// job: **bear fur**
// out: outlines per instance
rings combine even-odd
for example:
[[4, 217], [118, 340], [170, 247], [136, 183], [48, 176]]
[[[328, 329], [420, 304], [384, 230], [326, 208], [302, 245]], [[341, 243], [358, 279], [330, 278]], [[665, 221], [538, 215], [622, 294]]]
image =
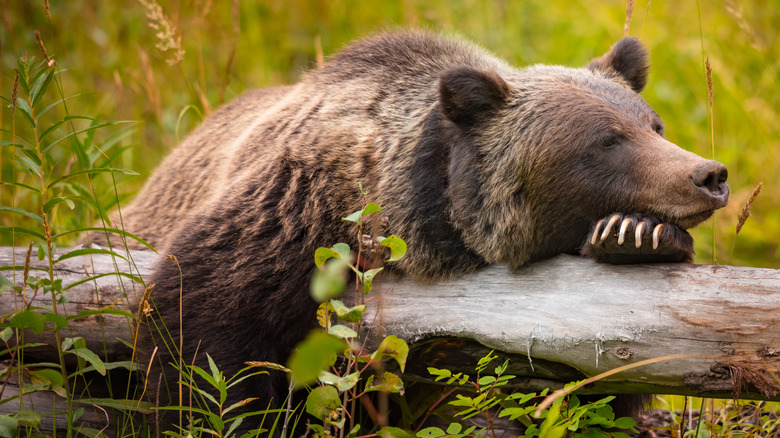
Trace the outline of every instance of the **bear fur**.
[[[432, 281], [492, 264], [519, 266], [562, 253], [578, 252], [608, 262], [686, 261], [693, 255], [692, 240], [685, 229], [698, 224], [727, 203], [726, 167], [679, 148], [664, 138], [662, 120], [638, 94], [645, 87], [649, 63], [646, 51], [638, 39], [626, 38], [583, 68], [537, 65], [518, 70], [469, 42], [418, 32], [379, 35], [350, 45], [297, 84], [249, 92], [218, 110], [165, 159], [130, 206], [123, 210], [124, 228], [152, 242], [162, 254], [174, 253], [181, 267], [162, 260], [154, 272], [152, 299], [174, 340], [183, 332], [185, 361], [195, 356], [203, 367], [207, 352], [228, 377], [252, 360], [285, 363], [294, 346], [315, 326], [316, 304], [308, 294], [315, 248], [345, 242], [357, 248], [355, 230], [340, 219], [361, 207], [360, 182], [371, 200], [383, 206], [385, 218], [368, 223], [372, 235], [396, 234], [408, 242], [408, 255], [388, 269], [420, 281]], [[249, 379], [231, 390], [229, 403], [249, 397], [259, 397], [254, 409], [277, 406], [286, 398], [288, 383], [282, 373]], [[172, 390], [175, 386], [174, 358], [161, 346], [151, 372], [163, 374]], [[141, 341], [147, 352], [162, 340], [148, 333]], [[179, 327], [179, 286], [183, 291], [183, 327]], [[175, 399], [163, 389], [159, 399], [164, 406]], [[108, 243], [94, 234], [92, 243]]]

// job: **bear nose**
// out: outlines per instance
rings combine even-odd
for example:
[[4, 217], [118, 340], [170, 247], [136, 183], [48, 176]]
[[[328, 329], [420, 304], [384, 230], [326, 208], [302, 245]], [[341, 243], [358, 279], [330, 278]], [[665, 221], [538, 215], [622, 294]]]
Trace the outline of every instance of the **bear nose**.
[[724, 206], [728, 198], [729, 188], [726, 182], [728, 175], [727, 169], [723, 164], [713, 161], [707, 161], [700, 164], [695, 167], [691, 176], [691, 180], [694, 185], [706, 194], [723, 202]]

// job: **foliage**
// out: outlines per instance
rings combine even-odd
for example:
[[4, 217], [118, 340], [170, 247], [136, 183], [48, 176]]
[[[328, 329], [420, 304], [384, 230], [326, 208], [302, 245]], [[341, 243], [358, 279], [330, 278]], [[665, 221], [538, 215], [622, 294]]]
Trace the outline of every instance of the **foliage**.
[[[211, 357], [207, 354], [209, 370], [205, 370], [195, 365], [187, 366], [183, 373], [184, 379], [182, 383], [201, 399], [198, 404], [203, 408], [188, 406], [173, 406], [166, 410], [181, 411], [188, 415], [188, 426], [180, 428], [182, 432], [166, 431], [167, 436], [180, 437], [212, 436], [221, 437], [231, 437], [246, 418], [252, 416], [264, 416], [273, 411], [267, 410], [228, 416], [231, 412], [252, 402], [257, 398], [247, 398], [227, 406], [226, 402], [230, 388], [239, 384], [246, 379], [261, 374], [267, 374], [267, 371], [249, 372], [255, 366], [249, 366], [241, 370], [229, 379], [220, 371]], [[262, 428], [244, 432], [243, 436], [254, 436], [269, 430]], [[194, 375], [200, 377], [207, 385], [208, 390], [198, 387]]]
[[[66, 337], [72, 323], [88, 318], [111, 316], [121, 317], [132, 323], [136, 316], [111, 305], [70, 315], [65, 313], [62, 306], [69, 302], [68, 289], [74, 285], [54, 276], [57, 264], [74, 257], [105, 253], [127, 262], [126, 257], [111, 249], [79, 249], [66, 252], [56, 250], [65, 235], [81, 231], [76, 220], [67, 229], [57, 229], [55, 223], [70, 223], [57, 217], [105, 217], [105, 211], [116, 200], [100, 196], [94, 185], [99, 177], [134, 172], [112, 166], [112, 154], [118, 153], [117, 137], [109, 135], [104, 143], [96, 140], [97, 132], [121, 123], [92, 117], [72, 115], [68, 112], [61, 81], [64, 71], [50, 58], [41, 42], [42, 60], [25, 54], [19, 58], [13, 73], [14, 85], [10, 98], [2, 97], [13, 116], [9, 140], [1, 144], [13, 159], [13, 179], [2, 179], [2, 185], [14, 195], [10, 204], [0, 206], [9, 219], [7, 225], [0, 226], [5, 236], [29, 242], [26, 258], [1, 269], [12, 271], [11, 280], [1, 277], [0, 288], [6, 299], [18, 303], [15, 311], [0, 318], [0, 339], [5, 349], [0, 353], [8, 362], [2, 373], [2, 395], [11, 379], [17, 384], [18, 394], [2, 398], [0, 404], [15, 403], [20, 407], [16, 414], [0, 416], [0, 436], [15, 436], [17, 429], [33, 431], [39, 428], [43, 417], [56, 414], [29, 410], [28, 395], [43, 391], [52, 391], [64, 400], [67, 407], [65, 421], [69, 431], [75, 430], [77, 422], [84, 410], [80, 403], [116, 409], [131, 418], [133, 412], [149, 413], [149, 404], [132, 400], [132, 394], [123, 394], [124, 398], [99, 398], [78, 394], [76, 388], [96, 378], [106, 378], [111, 387], [109, 369], [135, 370], [135, 364], [129, 361], [108, 362], [89, 348], [82, 337]], [[30, 361], [24, 351], [43, 345], [25, 340], [30, 334], [39, 335], [45, 332], [52, 333], [58, 362]], [[50, 116], [61, 107], [66, 115], [59, 120]], [[45, 267], [32, 268], [32, 257], [36, 257]], [[93, 435], [100, 433], [80, 428], [81, 432]], [[130, 274], [123, 274], [138, 282], [142, 280]], [[78, 282], [96, 280], [97, 275]], [[75, 363], [75, 368], [68, 368], [65, 363]], [[130, 234], [118, 232], [125, 237], [136, 238]], [[17, 195], [25, 201], [16, 204]]]
[[[629, 437], [626, 433], [615, 429], [632, 429], [636, 424], [633, 419], [625, 417], [616, 419], [609, 402], [615, 397], [610, 396], [594, 402], [581, 404], [576, 396], [572, 396], [567, 400], [557, 399], [550, 408], [542, 411], [536, 420], [533, 415], [546, 395], [548, 390], [538, 393], [506, 393], [501, 389], [517, 376], [505, 374], [509, 363], [508, 360], [493, 369], [494, 375], [484, 375], [488, 365], [498, 357], [492, 351], [478, 361], [476, 378], [471, 380], [469, 375], [458, 373], [454, 374], [446, 369], [428, 368], [429, 373], [438, 381], [448, 384], [472, 389], [468, 392], [450, 391], [456, 398], [447, 403], [457, 411], [452, 418], [458, 422], [450, 423], [446, 431], [434, 426], [420, 430], [416, 435], [420, 438], [432, 438], [445, 437], [459, 438], [469, 436], [499, 436], [495, 426], [498, 420], [502, 418], [509, 421], [517, 421], [523, 425], [524, 437], [561, 437], [565, 436], [575, 438], [598, 437]], [[487, 421], [487, 426], [478, 430], [476, 425], [464, 429], [462, 422], [476, 416], [484, 416]]]
[[[290, 359], [291, 379], [295, 386], [318, 384], [310, 393], [306, 402], [306, 411], [323, 424], [308, 424], [317, 437], [331, 437], [349, 431], [348, 436], [355, 436], [362, 428], [355, 418], [356, 402], [371, 406], [368, 412], [375, 424], [386, 427], [386, 413], [378, 412], [368, 395], [377, 392], [403, 394], [403, 383], [398, 375], [384, 370], [383, 361], [393, 359], [403, 373], [409, 349], [405, 341], [394, 336], [385, 337], [375, 351], [369, 354], [362, 342], [361, 333], [363, 314], [367, 310], [365, 296], [372, 291], [374, 278], [384, 267], [366, 267], [373, 254], [387, 247], [390, 255], [386, 262], [398, 261], [406, 254], [406, 243], [398, 236], [382, 237], [364, 235], [364, 222], [368, 216], [383, 211], [379, 205], [365, 201], [366, 193], [360, 186], [364, 201], [364, 207], [342, 219], [355, 224], [358, 247], [354, 254], [347, 243], [338, 243], [329, 248], [321, 247], [315, 251], [314, 260], [317, 267], [311, 282], [311, 295], [321, 303], [317, 315], [322, 331], [315, 331], [299, 345]], [[355, 277], [354, 306], [349, 306], [336, 298], [344, 292], [346, 284], [345, 278], [350, 271]], [[383, 429], [385, 434], [398, 434], [392, 430]], [[341, 360], [337, 359], [340, 352], [343, 356]]]

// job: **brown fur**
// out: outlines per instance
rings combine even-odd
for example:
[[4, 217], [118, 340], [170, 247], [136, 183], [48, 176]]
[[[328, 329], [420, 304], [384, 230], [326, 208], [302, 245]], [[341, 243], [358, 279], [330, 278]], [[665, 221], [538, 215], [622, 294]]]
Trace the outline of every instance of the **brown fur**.
[[[429, 281], [474, 270], [483, 264], [504, 263], [515, 267], [561, 253], [578, 251], [596, 220], [616, 212], [664, 222], [676, 237], [724, 205], [728, 195], [723, 166], [680, 149], [662, 137], [662, 121], [637, 93], [644, 87], [648, 65], [645, 50], [636, 39], [624, 39], [586, 69], [541, 65], [518, 70], [471, 44], [422, 33], [381, 35], [352, 45], [309, 74], [298, 85], [251, 92], [218, 111], [165, 160], [130, 207], [124, 209], [125, 228], [178, 257], [183, 272], [185, 361], [191, 361], [199, 341], [199, 364], [208, 352], [227, 376], [234, 374], [246, 360], [285, 362], [293, 346], [314, 326], [315, 304], [307, 294], [315, 248], [343, 241], [356, 247], [354, 231], [339, 219], [360, 207], [359, 181], [367, 189], [371, 200], [384, 206], [389, 225], [370, 223], [373, 233], [401, 235], [409, 244], [409, 255], [391, 269], [418, 280]], [[152, 297], [174, 339], [178, 339], [178, 268], [164, 260], [150, 280], [157, 284]], [[279, 404], [286, 395], [286, 380], [280, 375], [248, 381], [233, 390], [232, 400], [260, 396], [256, 408]], [[604, 261], [626, 249], [608, 243], [584, 251]], [[675, 251], [689, 256], [693, 248], [669, 239]], [[643, 261], [641, 251], [627, 250], [632, 261]], [[154, 335], [142, 341], [148, 346], [162, 341]], [[174, 361], [161, 349], [161, 364]], [[171, 389], [176, 375], [165, 371]]]

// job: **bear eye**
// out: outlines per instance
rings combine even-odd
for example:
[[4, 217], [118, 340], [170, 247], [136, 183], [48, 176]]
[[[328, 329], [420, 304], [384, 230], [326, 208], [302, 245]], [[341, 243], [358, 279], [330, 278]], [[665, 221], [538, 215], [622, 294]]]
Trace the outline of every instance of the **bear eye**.
[[603, 139], [600, 144], [600, 147], [605, 148], [611, 148], [617, 145], [621, 142], [622, 138], [620, 136], [616, 135], [612, 135]]
[[654, 124], [653, 127], [654, 130], [658, 135], [663, 136], [664, 134], [664, 127], [660, 124]]

